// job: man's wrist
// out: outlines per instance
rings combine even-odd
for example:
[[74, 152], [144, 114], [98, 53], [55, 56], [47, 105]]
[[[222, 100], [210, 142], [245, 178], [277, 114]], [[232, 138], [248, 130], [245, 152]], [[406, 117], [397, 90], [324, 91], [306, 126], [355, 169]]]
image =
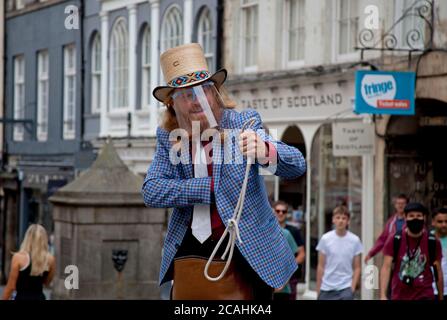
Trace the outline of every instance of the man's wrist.
[[258, 163], [261, 165], [266, 166], [264, 165], [276, 164], [277, 152], [276, 148], [275, 147], [271, 142], [266, 142], [265, 140], [264, 144], [265, 148], [264, 156], [262, 157], [258, 157]]

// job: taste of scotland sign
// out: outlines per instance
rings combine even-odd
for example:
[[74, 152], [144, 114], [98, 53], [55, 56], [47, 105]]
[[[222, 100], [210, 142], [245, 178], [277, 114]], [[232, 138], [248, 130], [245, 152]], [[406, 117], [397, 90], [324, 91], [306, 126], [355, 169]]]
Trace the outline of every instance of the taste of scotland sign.
[[333, 156], [351, 156], [374, 155], [375, 150], [374, 137], [375, 139], [374, 125], [361, 122], [335, 122], [332, 124], [333, 142]]
[[336, 81], [330, 82], [325, 82], [320, 85], [307, 84], [303, 84], [296, 88], [286, 86], [279, 82], [272, 81], [271, 86], [275, 87], [275, 90], [263, 87], [258, 90], [241, 89], [235, 85], [226, 87], [231, 92], [236, 91], [234, 98], [238, 105], [238, 109], [255, 109], [266, 123], [276, 120], [287, 121], [296, 121], [311, 118], [311, 119], [320, 118], [324, 119], [347, 111], [352, 109], [351, 99], [354, 95], [354, 82], [348, 80], [340, 85]]
[[356, 71], [355, 92], [355, 113], [382, 114], [409, 115], [414, 115], [415, 111], [414, 99], [415, 95], [415, 72], [409, 72], [373, 71], [360, 70]]

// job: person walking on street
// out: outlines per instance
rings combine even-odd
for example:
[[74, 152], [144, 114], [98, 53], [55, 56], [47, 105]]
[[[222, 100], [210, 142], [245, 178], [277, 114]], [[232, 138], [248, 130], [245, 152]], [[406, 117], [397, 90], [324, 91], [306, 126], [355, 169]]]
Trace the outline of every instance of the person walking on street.
[[2, 295], [4, 300], [10, 300], [14, 291], [16, 291], [15, 300], [46, 300], [45, 296], [43, 292], [43, 286], [49, 286], [54, 276], [56, 265], [55, 257], [49, 252], [48, 245], [48, 237], [44, 228], [41, 225], [33, 224], [28, 227], [23, 241], [18, 252], [13, 255], [7, 284]]
[[317, 292], [319, 300], [353, 300], [355, 292], [360, 281], [361, 265], [361, 255], [363, 251], [363, 246], [358, 236], [347, 230], [350, 219], [350, 214], [345, 206], [338, 206], [333, 210], [332, 219], [335, 229], [324, 234], [320, 240], [316, 248], [318, 252], [317, 281]]
[[[410, 203], [404, 208], [406, 228], [399, 233], [395, 233], [394, 237], [389, 237], [383, 249], [384, 259], [380, 275], [380, 297], [383, 301], [388, 299], [387, 295], [390, 276], [391, 278], [391, 300], [434, 300], [435, 296], [432, 284], [435, 278], [439, 296], [441, 300], [443, 296], [443, 275], [441, 265], [441, 245], [438, 239], [434, 237], [429, 237], [429, 233], [425, 227], [428, 211], [421, 203]], [[433, 276], [432, 267], [436, 276]]]
[[287, 218], [288, 208], [288, 204], [285, 202], [280, 200], [273, 203], [273, 209], [275, 213], [279, 223], [282, 228], [286, 230], [291, 234], [296, 245], [298, 249], [294, 252], [296, 261], [298, 268], [291, 278], [289, 282], [291, 290], [290, 295], [290, 300], [296, 300], [297, 289], [296, 288], [298, 282], [301, 277], [301, 273], [303, 269], [303, 265], [305, 260], [305, 249], [304, 242], [301, 237], [300, 230], [296, 227], [288, 223]]
[[382, 251], [385, 244], [389, 237], [393, 237], [396, 232], [400, 232], [405, 226], [405, 218], [404, 209], [408, 202], [408, 197], [404, 194], [400, 194], [394, 201], [394, 205], [395, 211], [393, 215], [388, 219], [382, 232], [373, 246], [365, 257], [364, 262], [366, 263], [372, 258]]

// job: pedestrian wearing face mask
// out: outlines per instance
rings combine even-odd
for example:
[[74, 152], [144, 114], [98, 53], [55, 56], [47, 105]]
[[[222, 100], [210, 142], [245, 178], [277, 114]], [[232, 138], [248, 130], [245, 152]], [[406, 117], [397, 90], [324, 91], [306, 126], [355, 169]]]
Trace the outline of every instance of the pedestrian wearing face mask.
[[[425, 227], [428, 211], [421, 203], [409, 203], [404, 209], [406, 227], [399, 233], [388, 239], [383, 250], [384, 258], [382, 269], [380, 275], [380, 297], [383, 301], [387, 299], [386, 295], [390, 278], [391, 276], [391, 300], [435, 300], [434, 291], [432, 285], [434, 278], [431, 267], [433, 267], [437, 286], [440, 298], [443, 296], [443, 284], [441, 262], [442, 254], [439, 240], [430, 235], [426, 227]], [[394, 267], [392, 273], [391, 270], [394, 262]]]

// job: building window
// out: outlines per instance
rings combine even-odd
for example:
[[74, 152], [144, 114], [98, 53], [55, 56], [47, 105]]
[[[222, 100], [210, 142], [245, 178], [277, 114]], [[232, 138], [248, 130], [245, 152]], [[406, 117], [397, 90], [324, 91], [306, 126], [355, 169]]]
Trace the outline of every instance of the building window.
[[[18, 120], [25, 118], [25, 64], [24, 55], [14, 57], [14, 119]], [[23, 141], [24, 137], [24, 128], [23, 124], [15, 124], [13, 132], [13, 140], [18, 141]]]
[[111, 108], [114, 110], [128, 108], [129, 89], [128, 91], [128, 63], [129, 65], [128, 56], [128, 50], [129, 46], [128, 41], [128, 33], [126, 23], [124, 19], [121, 19], [116, 22], [112, 32], [111, 45], [110, 53], [111, 57], [110, 61], [111, 65], [110, 90], [110, 96]]
[[142, 109], [147, 109], [150, 103], [151, 89], [151, 38], [150, 27], [146, 26], [143, 33], [142, 52]]
[[400, 30], [397, 31], [401, 33], [398, 39], [398, 43], [399, 47], [404, 48], [409, 48], [409, 44], [413, 48], [420, 49], [424, 49], [425, 35], [425, 23], [423, 19], [418, 16], [418, 11], [422, 3], [416, 4], [419, 2], [412, 0], [397, 0], [395, 3], [395, 22], [399, 19], [404, 15], [406, 16], [400, 24]]
[[335, 207], [339, 205], [345, 205], [351, 214], [349, 230], [361, 238], [361, 209], [362, 187], [362, 160], [360, 156], [344, 157], [334, 157], [332, 150], [332, 128], [330, 124], [325, 124], [320, 127], [315, 136], [313, 141], [311, 153], [311, 192], [310, 223], [310, 229], [308, 237], [310, 248], [310, 281], [309, 286], [311, 290], [316, 290], [316, 275], [318, 259], [318, 253], [315, 249], [323, 234], [332, 230], [332, 212]]
[[255, 67], [257, 64], [257, 59], [258, 17], [258, 5], [257, 1], [253, 0], [242, 0], [242, 44], [241, 49], [242, 47], [243, 66], [244, 68]]
[[287, 46], [288, 61], [296, 61], [304, 59], [304, 52], [305, 30], [305, 0], [289, 0], [287, 4], [288, 6], [286, 21], [287, 21], [287, 33], [288, 37]]
[[91, 69], [91, 113], [99, 113], [101, 104], [101, 41], [100, 37], [97, 32], [92, 43], [91, 54], [91, 62], [92, 60]]
[[200, 44], [204, 51], [207, 62], [208, 67], [210, 71], [214, 71], [213, 61], [212, 34], [212, 23], [210, 10], [206, 6], [202, 11], [199, 19], [197, 32], [199, 45]]
[[37, 141], [46, 141], [48, 136], [48, 113], [49, 81], [49, 59], [48, 50], [38, 52], [38, 77], [37, 90], [38, 94], [37, 107]]
[[338, 0], [337, 10], [337, 20], [338, 38], [337, 53], [340, 55], [351, 53], [355, 51], [356, 42], [358, 30], [358, 19], [357, 0]]
[[15, 6], [16, 10], [19, 10], [24, 8], [25, 7], [25, 3], [24, 0], [15, 0]]
[[76, 49], [74, 45], [69, 45], [64, 47], [64, 89], [63, 130], [63, 139], [75, 139], [75, 114], [76, 110], [75, 106], [76, 100]]
[[163, 21], [161, 34], [162, 40], [162, 51], [181, 45], [183, 42], [183, 21], [180, 9], [176, 6], [172, 6], [167, 12]]

